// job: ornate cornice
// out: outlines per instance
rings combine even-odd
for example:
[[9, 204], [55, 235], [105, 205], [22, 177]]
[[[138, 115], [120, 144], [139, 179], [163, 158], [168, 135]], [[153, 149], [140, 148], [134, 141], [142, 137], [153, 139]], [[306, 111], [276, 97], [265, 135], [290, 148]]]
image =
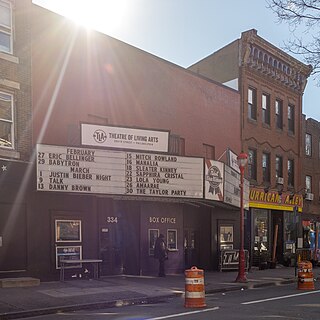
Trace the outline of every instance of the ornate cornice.
[[297, 92], [302, 95], [306, 85], [307, 79], [310, 75], [312, 68], [310, 65], [306, 65], [287, 54], [283, 51], [276, 47], [257, 35], [257, 31], [253, 29], [242, 33], [240, 55], [241, 58], [240, 65], [262, 75], [271, 79]]

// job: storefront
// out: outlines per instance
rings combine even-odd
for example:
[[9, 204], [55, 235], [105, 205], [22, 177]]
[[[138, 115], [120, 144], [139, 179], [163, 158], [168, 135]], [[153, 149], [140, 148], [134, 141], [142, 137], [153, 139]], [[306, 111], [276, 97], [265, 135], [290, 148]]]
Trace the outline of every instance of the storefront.
[[[219, 253], [224, 248], [238, 248], [239, 228], [239, 174], [235, 173], [221, 162], [208, 161], [205, 169], [204, 158], [179, 156], [160, 153], [160, 149], [150, 150], [152, 143], [156, 141], [163, 142], [159, 132], [115, 127], [110, 127], [106, 129], [122, 131], [106, 135], [104, 127], [89, 126], [89, 135], [94, 141], [84, 140], [88, 136], [84, 130], [81, 137], [86, 146], [78, 147], [38, 144], [37, 149], [37, 191], [31, 195], [28, 207], [30, 219], [43, 227], [36, 233], [31, 233], [29, 237], [30, 248], [34, 253], [29, 265], [30, 273], [43, 278], [57, 278], [61, 266], [60, 259], [101, 259], [100, 275], [128, 274], [139, 275], [157, 275], [158, 262], [154, 257], [154, 246], [158, 235], [163, 234], [169, 250], [169, 258], [166, 264], [167, 273], [180, 273], [194, 265], [206, 269], [218, 269]], [[112, 143], [110, 137], [115, 140], [112, 148], [97, 148], [95, 144]], [[139, 141], [136, 147], [147, 151], [131, 150], [134, 140]], [[131, 147], [115, 150], [115, 143]], [[142, 140], [147, 142], [143, 148]], [[158, 144], [155, 148], [164, 148]]]
[[281, 263], [287, 265], [293, 265], [298, 243], [300, 224], [301, 226], [301, 215], [303, 203], [303, 199], [302, 195], [285, 193], [280, 194], [276, 191], [271, 191], [265, 192], [265, 189], [254, 188], [250, 188], [249, 200], [250, 204], [250, 220], [251, 238], [250, 242], [251, 260], [251, 265], [266, 268], [272, 266], [276, 263]]

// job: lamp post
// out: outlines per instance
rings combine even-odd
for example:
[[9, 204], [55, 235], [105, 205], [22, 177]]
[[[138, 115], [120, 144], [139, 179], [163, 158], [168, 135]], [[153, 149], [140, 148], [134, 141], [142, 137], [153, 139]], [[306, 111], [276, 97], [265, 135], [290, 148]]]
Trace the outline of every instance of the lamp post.
[[244, 172], [246, 164], [247, 164], [248, 158], [247, 154], [242, 152], [237, 156], [238, 163], [240, 170], [240, 241], [239, 260], [238, 275], [236, 279], [236, 282], [247, 282], [247, 280], [245, 272], [245, 262], [244, 241], [244, 198]]

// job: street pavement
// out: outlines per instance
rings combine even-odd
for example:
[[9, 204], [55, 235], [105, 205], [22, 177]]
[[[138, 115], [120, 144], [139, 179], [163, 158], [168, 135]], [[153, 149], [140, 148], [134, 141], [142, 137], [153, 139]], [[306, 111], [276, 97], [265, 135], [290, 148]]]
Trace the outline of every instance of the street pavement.
[[[168, 275], [164, 278], [140, 276], [130, 276], [124, 275], [116, 276], [102, 277], [96, 280], [90, 279], [74, 279], [66, 281], [41, 282], [39, 286], [6, 288], [0, 288], [0, 319], [14, 319], [66, 311], [71, 311], [83, 309], [111, 307], [132, 304], [150, 303], [159, 301], [171, 297], [184, 294], [185, 278], [184, 274], [177, 275]], [[236, 283], [237, 271], [211, 272], [205, 272], [204, 275], [206, 293], [211, 293], [245, 289], [267, 286], [273, 286], [297, 282], [297, 275], [294, 267], [285, 267], [277, 265], [275, 269], [267, 269], [263, 270], [253, 269], [247, 273], [247, 283]], [[318, 269], [313, 269], [314, 278], [318, 278]]]

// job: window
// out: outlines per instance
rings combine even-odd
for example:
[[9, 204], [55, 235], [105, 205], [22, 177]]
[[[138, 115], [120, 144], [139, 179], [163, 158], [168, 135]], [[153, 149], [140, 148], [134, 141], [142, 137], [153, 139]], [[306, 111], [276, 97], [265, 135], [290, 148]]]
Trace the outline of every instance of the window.
[[280, 100], [276, 100], [275, 102], [275, 106], [276, 124], [276, 128], [281, 129], [282, 131], [283, 127], [283, 102]]
[[170, 135], [169, 140], [169, 152], [170, 154], [181, 155], [185, 155], [185, 140], [178, 135]]
[[153, 256], [154, 254], [155, 243], [157, 239], [159, 236], [159, 229], [149, 229], [148, 232], [149, 253], [149, 256]]
[[215, 147], [211, 145], [203, 144], [203, 154], [205, 158], [205, 159], [209, 159], [214, 160], [215, 158]]
[[287, 243], [291, 243], [291, 244], [296, 242], [297, 234], [297, 222], [299, 226], [301, 222], [299, 224], [300, 217], [301, 215], [296, 216], [296, 215], [289, 211], [284, 211], [284, 232], [283, 237], [284, 235], [284, 241]]
[[174, 250], [172, 251], [178, 250], [177, 239], [177, 230], [175, 229], [168, 229], [167, 232], [167, 244], [168, 250]]
[[281, 177], [283, 177], [283, 160], [281, 156], [276, 156], [276, 163], [275, 161], [276, 169], [276, 178]]
[[257, 120], [257, 96], [256, 89], [252, 88], [248, 88], [248, 116], [250, 119]]
[[270, 125], [270, 96], [266, 94], [262, 94], [262, 119], [263, 123]]
[[306, 156], [311, 156], [312, 154], [312, 136], [310, 134], [306, 134], [305, 137], [305, 152]]
[[10, 2], [2, 0], [0, 0], [0, 51], [3, 51], [8, 53], [12, 53], [12, 17], [11, 6]]
[[14, 133], [13, 110], [13, 95], [1, 92], [0, 93], [0, 147], [11, 148], [15, 147], [14, 146], [13, 144], [14, 140]]
[[257, 262], [255, 258], [256, 254], [259, 258], [263, 252], [268, 251], [269, 247], [269, 237], [268, 239], [269, 231], [269, 217], [268, 210], [264, 209], [257, 209], [253, 208], [252, 210], [253, 216], [253, 230], [254, 248], [253, 265]]
[[295, 131], [295, 126], [294, 121], [295, 123], [294, 110], [294, 106], [290, 105], [288, 107], [288, 130], [290, 133], [294, 133]]
[[219, 229], [220, 248], [220, 250], [228, 250], [233, 249], [234, 235], [233, 225], [221, 225]]
[[81, 220], [55, 220], [55, 229], [56, 237], [55, 241], [58, 242], [82, 242], [81, 237], [82, 239], [81, 232]]
[[263, 153], [262, 156], [262, 166], [263, 178], [263, 182], [270, 182], [270, 154], [268, 153]]
[[312, 177], [308, 175], [306, 175], [306, 182], [305, 180], [306, 187], [306, 191], [307, 193], [311, 193], [312, 191], [311, 192], [312, 188]]
[[[82, 258], [82, 246], [75, 246], [71, 245], [73, 246], [56, 246], [56, 269], [60, 269], [61, 267], [61, 260], [81, 260]], [[75, 263], [76, 264], [72, 264], [72, 266], [66, 267], [64, 268], [81, 268], [82, 266], [81, 264]]]
[[256, 150], [252, 149], [249, 149], [248, 152], [248, 178], [252, 180], [257, 180], [257, 155]]
[[294, 185], [294, 160], [292, 159], [288, 159], [288, 169], [287, 167], [288, 173], [288, 186], [293, 187]]

